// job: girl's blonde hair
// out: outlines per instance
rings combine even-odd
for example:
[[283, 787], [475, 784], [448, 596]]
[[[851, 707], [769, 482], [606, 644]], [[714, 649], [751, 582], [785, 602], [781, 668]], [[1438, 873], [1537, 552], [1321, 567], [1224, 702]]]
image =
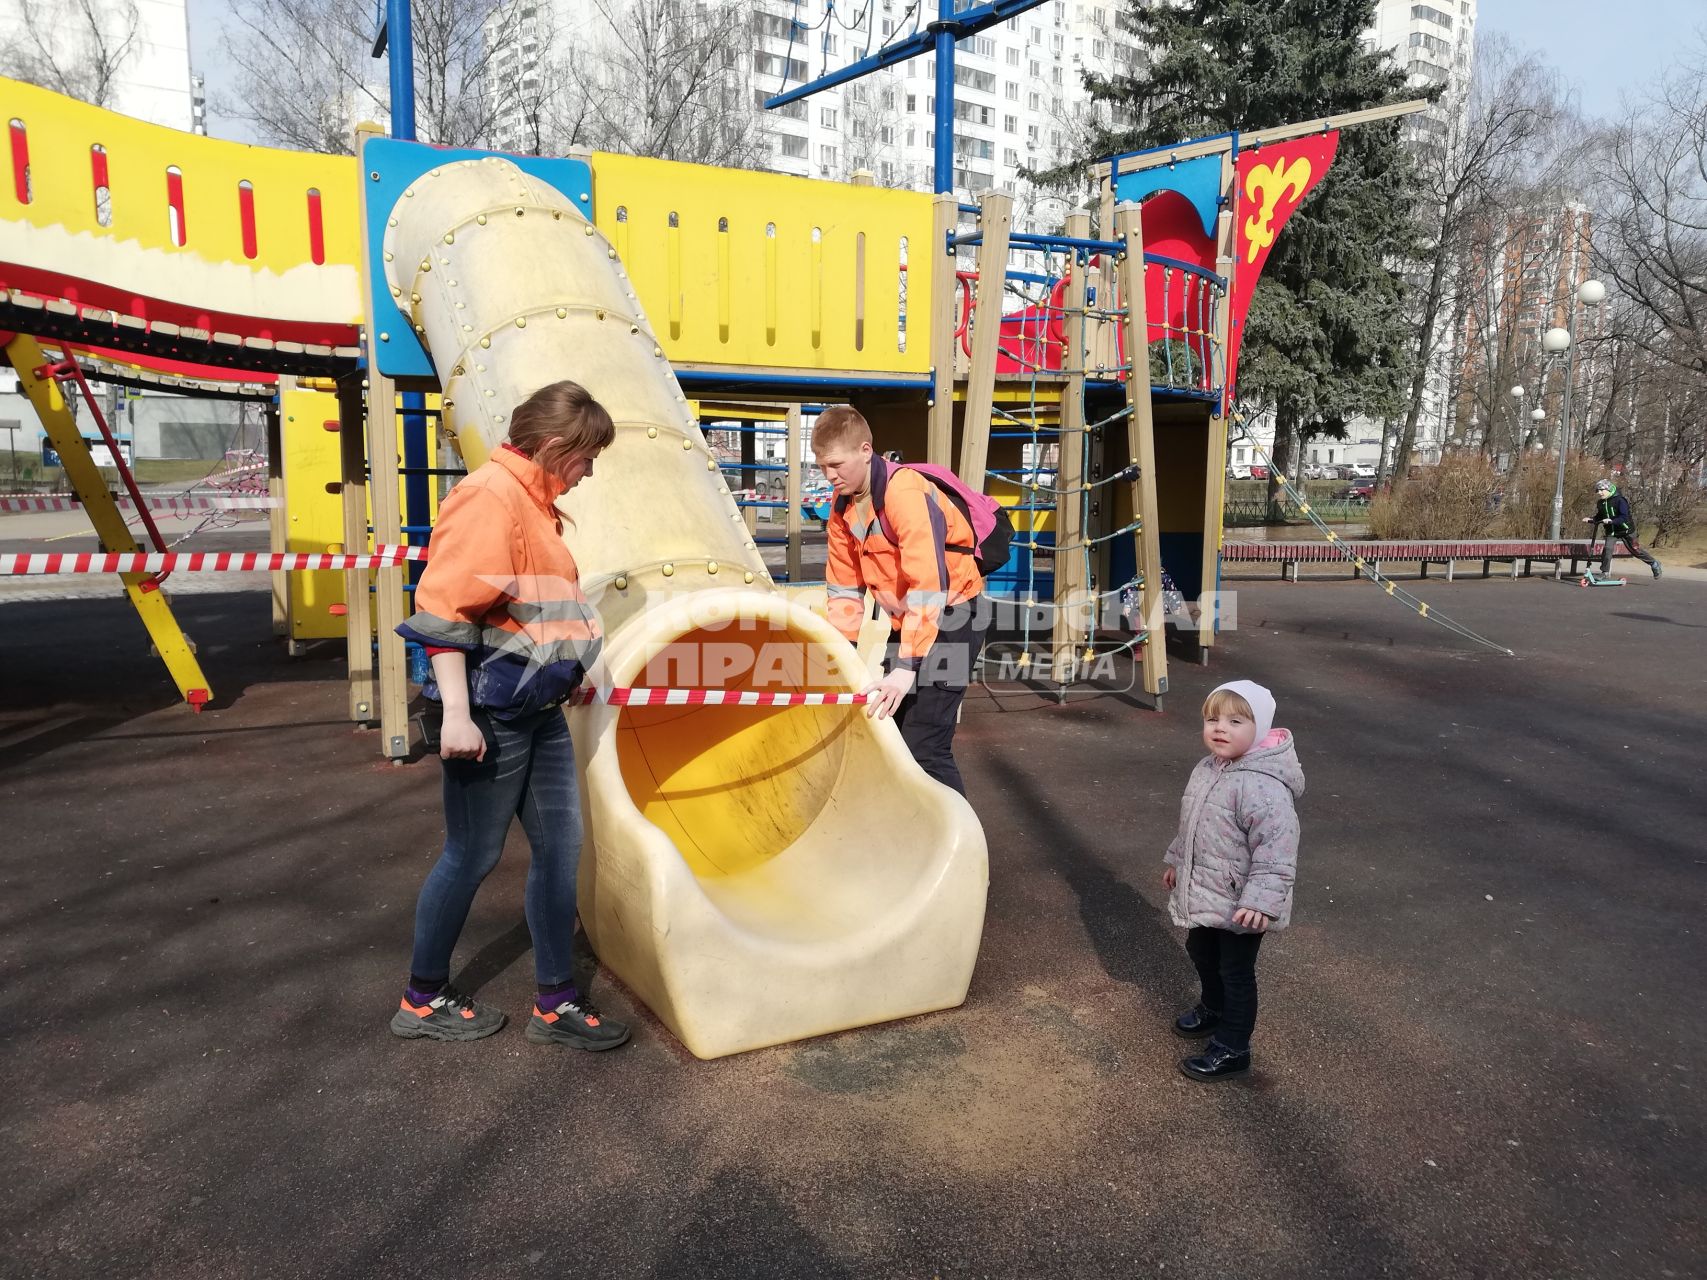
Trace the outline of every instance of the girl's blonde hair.
[[1238, 693], [1225, 689], [1217, 689], [1206, 698], [1202, 708], [1202, 718], [1207, 720], [1223, 715], [1237, 715], [1255, 723], [1255, 715], [1253, 709], [1245, 698]]
[[531, 455], [542, 468], [552, 471], [559, 462], [572, 455], [594, 455], [614, 440], [614, 424], [607, 410], [579, 383], [566, 380], [550, 384], [536, 391], [512, 412], [508, 442]]

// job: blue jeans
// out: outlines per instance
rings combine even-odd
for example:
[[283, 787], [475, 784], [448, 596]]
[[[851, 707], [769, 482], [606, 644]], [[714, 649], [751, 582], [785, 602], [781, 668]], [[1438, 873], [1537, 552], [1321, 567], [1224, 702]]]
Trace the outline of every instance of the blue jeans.
[[495, 720], [476, 708], [472, 717], [487, 739], [485, 759], [442, 759], [446, 841], [442, 855], [427, 877], [418, 900], [411, 974], [429, 980], [448, 978], [452, 954], [478, 888], [499, 861], [513, 817], [520, 819], [533, 853], [526, 888], [526, 916], [534, 948], [537, 983], [566, 987], [573, 978], [573, 946], [578, 866], [583, 834], [572, 742], [562, 709], [553, 707], [510, 721]]

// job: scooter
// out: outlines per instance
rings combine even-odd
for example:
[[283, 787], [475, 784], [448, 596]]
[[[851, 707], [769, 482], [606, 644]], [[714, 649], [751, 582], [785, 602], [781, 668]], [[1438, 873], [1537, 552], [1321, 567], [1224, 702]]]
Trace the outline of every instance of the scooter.
[[[1592, 563], [1595, 547], [1595, 538], [1591, 537], [1590, 550], [1588, 558], [1590, 563], [1585, 566], [1584, 574], [1579, 580], [1579, 585], [1584, 588], [1593, 587], [1622, 587], [1627, 585], [1627, 579], [1621, 577], [1601, 576], [1594, 568]], [[1608, 530], [1607, 537], [1612, 536]]]

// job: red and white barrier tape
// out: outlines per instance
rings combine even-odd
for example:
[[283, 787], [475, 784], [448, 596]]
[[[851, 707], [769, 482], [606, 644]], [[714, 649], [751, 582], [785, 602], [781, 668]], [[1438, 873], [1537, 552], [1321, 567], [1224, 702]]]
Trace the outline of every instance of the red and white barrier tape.
[[[268, 510], [282, 505], [281, 500], [265, 495], [177, 495], [145, 498], [145, 505], [148, 510], [168, 513], [217, 510]], [[77, 510], [87, 505], [74, 496], [66, 495], [0, 497], [0, 513], [34, 513]], [[115, 496], [116, 505], [121, 509], [134, 510], [136, 504], [127, 496]]]
[[619, 706], [847, 706], [864, 704], [867, 700], [865, 693], [791, 692], [771, 692], [752, 690], [732, 690], [634, 687], [601, 689], [584, 686], [570, 700], [575, 706], [598, 702]]
[[156, 553], [42, 553], [0, 554], [0, 576], [130, 573], [287, 571], [363, 569], [396, 566], [407, 560], [420, 561], [427, 559], [426, 547], [381, 546], [372, 554], [225, 552]]

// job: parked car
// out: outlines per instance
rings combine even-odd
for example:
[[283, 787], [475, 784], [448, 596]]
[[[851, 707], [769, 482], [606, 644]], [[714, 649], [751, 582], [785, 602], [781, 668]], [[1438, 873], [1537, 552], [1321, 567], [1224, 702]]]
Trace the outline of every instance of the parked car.
[[1226, 474], [1228, 479], [1239, 480], [1247, 480], [1251, 478], [1251, 467], [1242, 464], [1237, 465], [1230, 465], [1227, 469]]
[[1373, 478], [1352, 481], [1339, 495], [1340, 499], [1345, 501], [1366, 503], [1372, 500], [1375, 489], [1375, 484]]
[[1249, 468], [1249, 478], [1254, 479], [1267, 479], [1269, 474], [1267, 466], [1254, 465]]
[[1376, 473], [1374, 468], [1365, 464], [1354, 464], [1351, 469], [1353, 479], [1373, 479]]

